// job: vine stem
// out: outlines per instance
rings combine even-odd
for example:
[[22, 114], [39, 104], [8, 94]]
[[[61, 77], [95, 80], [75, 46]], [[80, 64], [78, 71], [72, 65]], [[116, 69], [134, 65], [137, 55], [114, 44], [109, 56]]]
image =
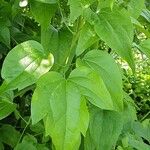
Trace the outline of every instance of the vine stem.
[[145, 114], [140, 121], [142, 121], [150, 115], [150, 110], [147, 114], [146, 112], [146, 116]]
[[[84, 24], [83, 18], [81, 17], [79, 17], [76, 23], [77, 23], [76, 26], [75, 30], [75, 34], [73, 36], [71, 44], [69, 51], [69, 56], [68, 57], [69, 59], [66, 65], [70, 63], [72, 60], [75, 54], [75, 50], [74, 49], [75, 45], [78, 40], [79, 34], [80, 36], [80, 31], [82, 28]], [[66, 71], [66, 77], [68, 77], [70, 68], [69, 67]]]
[[21, 136], [20, 136], [18, 141], [17, 144], [18, 145], [22, 138], [26, 130], [30, 123], [31, 119], [31, 117], [30, 117], [26, 125], [21, 134]]

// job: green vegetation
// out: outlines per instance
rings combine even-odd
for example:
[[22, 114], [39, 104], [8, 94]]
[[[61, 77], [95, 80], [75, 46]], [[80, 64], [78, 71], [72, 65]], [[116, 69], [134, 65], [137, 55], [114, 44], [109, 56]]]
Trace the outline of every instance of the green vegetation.
[[0, 150], [62, 150], [150, 150], [150, 4], [149, 0], [0, 0], [0, 69], [1, 73], [0, 80]]

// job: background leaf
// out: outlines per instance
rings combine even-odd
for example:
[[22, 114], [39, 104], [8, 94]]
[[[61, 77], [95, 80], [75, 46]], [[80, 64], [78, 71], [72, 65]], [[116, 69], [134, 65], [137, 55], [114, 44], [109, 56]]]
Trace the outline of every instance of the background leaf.
[[77, 56], [83, 53], [84, 51], [85, 50], [91, 46], [93, 44], [99, 40], [99, 39], [93, 30], [90, 25], [86, 24], [85, 24], [81, 30], [80, 36], [78, 42], [77, 46], [76, 51]]
[[150, 57], [150, 39], [145, 39], [147, 40], [142, 41], [139, 46], [139, 48], [142, 52], [146, 54], [149, 59]]
[[144, 7], [145, 0], [130, 0], [129, 4], [128, 5], [128, 11], [129, 11], [131, 16], [137, 19], [140, 15], [142, 11], [142, 10]]
[[6, 144], [7, 144], [13, 148], [14, 148], [14, 145], [15, 147], [19, 139], [20, 135], [20, 133], [16, 130], [15, 129], [13, 126], [9, 125], [3, 125], [0, 129], [0, 135], [1, 133], [0, 137], [0, 141], [1, 141]]
[[0, 95], [0, 120], [6, 117], [10, 114], [16, 109], [16, 105], [12, 102], [12, 98], [10, 93], [6, 93], [2, 95]]
[[107, 8], [108, 9], [102, 9], [98, 15], [99, 19], [95, 21], [95, 25], [94, 26], [95, 30], [98, 35], [107, 45], [118, 53], [122, 58], [126, 60], [132, 69], [134, 70], [134, 61], [133, 59], [131, 47], [133, 39], [133, 26], [131, 22], [130, 16], [128, 14], [125, 10], [117, 10], [116, 8], [112, 11]]
[[56, 7], [57, 9], [55, 2], [54, 4], [48, 3], [44, 3], [40, 1], [42, 0], [34, 1], [32, 0], [31, 3], [31, 11], [33, 16], [38, 23], [40, 23], [41, 27], [42, 25], [44, 29], [45, 28], [49, 27], [51, 19], [54, 14], [56, 10]]
[[122, 129], [123, 125], [123, 121], [121, 116], [122, 115], [114, 111], [107, 111], [99, 109], [95, 107], [92, 107], [90, 110], [90, 123], [89, 128], [86, 135], [85, 140], [85, 150], [109, 150], [114, 147], [117, 141]]

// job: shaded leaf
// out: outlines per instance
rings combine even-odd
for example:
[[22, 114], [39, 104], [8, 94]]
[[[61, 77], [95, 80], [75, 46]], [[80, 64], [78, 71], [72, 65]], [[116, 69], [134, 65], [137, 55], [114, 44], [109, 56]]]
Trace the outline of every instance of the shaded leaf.
[[93, 30], [90, 26], [91, 25], [85, 24], [82, 29], [80, 34], [77, 46], [76, 51], [77, 56], [83, 53], [84, 51], [85, 50], [91, 46], [93, 44], [98, 41], [99, 38], [97, 36]]
[[33, 0], [31, 2], [31, 11], [33, 16], [38, 23], [40, 23], [41, 27], [42, 25], [44, 29], [45, 28], [49, 27], [51, 19], [54, 14], [56, 10], [56, 8], [57, 8], [55, 3], [45, 3], [41, 2], [42, 0], [35, 1]]
[[12, 113], [16, 108], [16, 106], [12, 101], [11, 95], [8, 93], [6, 93], [0, 96], [0, 120], [6, 117]]
[[138, 150], [149, 150], [150, 148], [150, 146], [141, 141], [139, 141], [135, 139], [131, 136], [129, 138], [129, 145], [137, 149]]
[[142, 137], [148, 141], [150, 141], [150, 121], [149, 124], [147, 127], [145, 127], [139, 122], [134, 122], [133, 125], [133, 130], [136, 134], [137, 135], [141, 137]]
[[8, 27], [6, 26], [4, 26], [0, 24], [0, 42], [4, 43], [9, 49], [10, 46], [10, 32]]
[[10, 125], [3, 125], [0, 129], [0, 141], [1, 141], [6, 144], [12, 147], [13, 149], [14, 145], [15, 147], [19, 139], [20, 135], [20, 133], [16, 130], [15, 129], [15, 128]]
[[139, 46], [138, 46], [141, 51], [146, 54], [149, 59], [150, 57], [150, 39], [148, 39], [143, 41], [142, 41]]
[[92, 107], [90, 111], [90, 123], [89, 128], [87, 132], [87, 134], [85, 138], [85, 150], [108, 150], [112, 149], [115, 145], [121, 132], [123, 125], [123, 121], [120, 113], [118, 113], [114, 111], [108, 111], [99, 109], [95, 107]]

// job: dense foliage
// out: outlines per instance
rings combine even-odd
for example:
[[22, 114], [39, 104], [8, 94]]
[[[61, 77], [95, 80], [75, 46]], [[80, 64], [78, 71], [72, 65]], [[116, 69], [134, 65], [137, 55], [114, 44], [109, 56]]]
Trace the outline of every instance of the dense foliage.
[[150, 150], [150, 48], [150, 0], [44, 0], [0, 0], [0, 68], [1, 72], [0, 83], [0, 150], [10, 149], [19, 150], [124, 150]]

